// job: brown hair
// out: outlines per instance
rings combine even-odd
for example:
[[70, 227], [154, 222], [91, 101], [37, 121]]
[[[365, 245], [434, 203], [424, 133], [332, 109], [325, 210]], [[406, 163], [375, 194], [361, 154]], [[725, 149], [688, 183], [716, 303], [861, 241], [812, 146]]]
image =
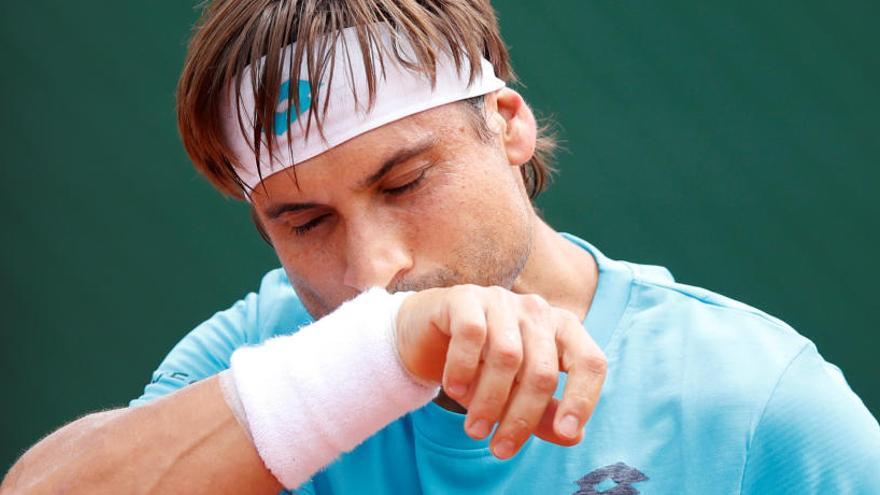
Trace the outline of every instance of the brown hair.
[[[271, 153], [274, 141], [271, 130], [282, 79], [298, 80], [302, 59], [307, 59], [307, 76], [313, 95], [321, 76], [336, 61], [331, 49], [341, 29], [354, 26], [367, 71], [368, 105], [372, 104], [375, 93], [375, 68], [383, 66], [382, 52], [376, 61], [369, 55], [378, 38], [375, 23], [385, 21], [407, 37], [415, 50], [415, 63], [398, 58], [401, 63], [434, 79], [437, 46], [448, 49], [455, 63], [461, 68], [467, 60], [471, 82], [479, 73], [481, 55], [491, 62], [498, 77], [511, 84], [516, 81], [507, 50], [500, 37], [496, 16], [488, 0], [214, 0], [208, 4], [194, 28], [177, 91], [178, 126], [184, 146], [195, 166], [222, 193], [242, 200], [244, 185], [232, 165], [233, 155], [224, 137], [222, 111], [230, 91], [239, 94], [241, 77], [248, 70], [253, 81], [254, 127], [251, 138], [255, 152], [259, 155], [261, 142], [266, 142], [267, 153]], [[533, 199], [545, 188], [553, 171], [550, 162], [556, 143], [547, 125], [540, 125], [535, 156], [521, 167], [529, 196]], [[322, 114], [317, 99], [312, 99], [309, 109], [320, 132]], [[282, 62], [282, 49], [297, 40], [296, 49], [287, 66]], [[299, 95], [292, 84], [288, 95], [292, 108], [300, 108]], [[324, 65], [312, 63], [326, 60]]]

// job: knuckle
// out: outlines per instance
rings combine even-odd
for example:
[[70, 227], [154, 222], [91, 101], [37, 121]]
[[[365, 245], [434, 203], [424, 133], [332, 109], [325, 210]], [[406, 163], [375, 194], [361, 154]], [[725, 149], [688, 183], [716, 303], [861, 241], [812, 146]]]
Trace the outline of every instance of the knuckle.
[[532, 423], [524, 417], [520, 416], [514, 416], [504, 421], [503, 428], [507, 434], [516, 439], [520, 440], [527, 436], [532, 430]]
[[494, 352], [489, 355], [492, 356], [492, 360], [497, 367], [507, 370], [517, 370], [522, 362], [523, 356], [522, 350], [520, 348], [510, 345], [497, 347]]
[[569, 408], [585, 414], [585, 418], [589, 416], [597, 403], [584, 395], [575, 395], [577, 396], [566, 397], [565, 400]]
[[549, 394], [554, 392], [558, 384], [558, 374], [548, 369], [535, 372], [526, 377], [526, 381], [530, 384], [531, 388], [536, 391], [543, 394]]
[[581, 321], [575, 314], [570, 311], [563, 309], [556, 308], [555, 312], [562, 322], [573, 326], [578, 328], [581, 327]]
[[503, 287], [499, 285], [491, 285], [487, 287], [494, 292], [501, 294], [507, 294], [509, 291]]
[[477, 293], [479, 288], [478, 286], [471, 284], [463, 284], [461, 285], [455, 285], [449, 289], [451, 295], [453, 295], [464, 300], [473, 300]]
[[561, 309], [554, 308], [552, 314], [557, 327], [557, 337], [566, 342], [582, 340], [590, 338], [588, 333], [583, 330], [583, 326], [581, 320], [575, 315], [569, 311]]
[[495, 285], [486, 288], [487, 293], [493, 297], [501, 299], [507, 296], [508, 291], [502, 287]]
[[456, 377], [467, 376], [471, 376], [476, 373], [479, 365], [478, 361], [472, 353], [461, 352], [449, 357], [448, 361], [448, 372]]
[[494, 418], [498, 416], [506, 401], [505, 402], [506, 397], [499, 391], [495, 391], [485, 395], [475, 404], [471, 405], [480, 412], [480, 417]]
[[550, 306], [541, 296], [534, 294], [528, 294], [521, 296], [521, 304], [525, 311], [534, 314], [541, 314], [548, 310]]
[[590, 373], [603, 376], [606, 375], [608, 366], [607, 360], [603, 354], [588, 354], [581, 358], [580, 363], [584, 370]]
[[462, 359], [456, 359], [447, 361], [446, 374], [453, 378], [460, 379], [474, 375], [477, 368], [472, 364], [466, 360]]
[[458, 335], [464, 340], [468, 342], [479, 342], [483, 341], [486, 331], [486, 325], [480, 322], [474, 321], [468, 321], [461, 324], [458, 329]]

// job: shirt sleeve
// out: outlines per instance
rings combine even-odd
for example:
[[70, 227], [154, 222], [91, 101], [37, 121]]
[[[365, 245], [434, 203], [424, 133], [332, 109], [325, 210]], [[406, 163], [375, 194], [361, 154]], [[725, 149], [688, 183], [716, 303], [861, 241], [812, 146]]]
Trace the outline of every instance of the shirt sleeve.
[[741, 494], [783, 493], [788, 494], [879, 494], [880, 488], [880, 426], [863, 403], [848, 386], [839, 368], [823, 360], [812, 343], [808, 343], [792, 361], [779, 380], [766, 405], [752, 437], [745, 466]]
[[185, 386], [218, 373], [229, 367], [229, 359], [233, 351], [248, 342], [248, 335], [257, 325], [257, 294], [251, 293], [228, 309], [217, 313], [194, 329], [175, 345], [153, 374], [151, 382], [147, 384], [142, 395], [130, 402], [130, 406], [139, 406], [171, 393]]

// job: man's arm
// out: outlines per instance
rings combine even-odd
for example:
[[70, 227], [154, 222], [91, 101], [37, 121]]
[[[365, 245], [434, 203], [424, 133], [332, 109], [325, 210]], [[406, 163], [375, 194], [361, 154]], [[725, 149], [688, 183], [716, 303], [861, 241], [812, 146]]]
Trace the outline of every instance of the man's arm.
[[258, 306], [263, 296], [291, 310], [284, 320], [293, 325], [300, 319], [293, 294], [277, 293], [279, 271], [274, 270], [263, 278], [259, 295], [251, 293], [227, 309], [219, 312], [198, 326], [181, 340], [162, 362], [142, 396], [131, 403], [133, 407], [90, 414], [61, 428], [34, 445], [9, 471], [0, 487], [0, 495], [65, 491], [69, 493], [277, 493], [280, 485], [265, 467], [252, 443], [227, 406], [215, 375], [228, 368], [230, 356], [236, 348], [259, 340]]
[[13, 466], [0, 487], [2, 495], [24, 493], [256, 493], [276, 494], [282, 487], [265, 467], [255, 448], [225, 402], [216, 377], [211, 377], [141, 407], [114, 410], [91, 414], [69, 424], [48, 436], [32, 448]]
[[[31, 448], [10, 471], [0, 491], [15, 493], [235, 493], [277, 493], [281, 485], [253, 444], [254, 423], [247, 432], [241, 425], [246, 424], [227, 403], [229, 396], [217, 374], [227, 368], [236, 348], [255, 359], [236, 368], [238, 373], [250, 376], [263, 369], [273, 355], [283, 364], [299, 353], [324, 357], [312, 367], [298, 370], [278, 369], [257, 379], [273, 392], [266, 413], [277, 410], [271, 404], [291, 402], [288, 397], [319, 395], [322, 390], [303, 390], [296, 378], [326, 372], [330, 379], [324, 390], [337, 389], [339, 380], [359, 354], [371, 354], [356, 344], [346, 349], [352, 356], [340, 355], [340, 349], [327, 349], [339, 332], [361, 335], [359, 342], [367, 347], [372, 343], [394, 348], [384, 323], [364, 312], [364, 303], [339, 310], [293, 334], [272, 339], [255, 348], [247, 345], [255, 332], [257, 297], [253, 293], [228, 310], [219, 313], [186, 336], [165, 359], [142, 398], [132, 402], [136, 407], [89, 415], [60, 429]], [[275, 438], [275, 431], [282, 431], [293, 425], [305, 425], [304, 432], [287, 442], [279, 438], [283, 455], [302, 459], [315, 457], [316, 448], [307, 427], [314, 419], [312, 409], [292, 405], [270, 429], [269, 434], [258, 439]], [[394, 417], [379, 419], [364, 435], [372, 434], [387, 422], [429, 400], [433, 395], [422, 400], [405, 397], [387, 413]], [[294, 489], [327, 462], [296, 466]], [[401, 380], [379, 385], [403, 390], [411, 379], [405, 371], [397, 375]], [[375, 420], [372, 409], [356, 416], [355, 426]], [[350, 404], [335, 404], [333, 393], [327, 395], [326, 408], [350, 409]], [[393, 355], [391, 359], [374, 363], [381, 368], [401, 367]], [[343, 315], [352, 311], [368, 321], [359, 322]], [[293, 373], [294, 378], [288, 387], [277, 379]], [[339, 452], [327, 452], [328, 462]], [[376, 370], [364, 370], [369, 378]], [[366, 378], [361, 386], [375, 382]]]
[[[512, 444], [498, 456], [511, 457], [531, 434], [564, 445], [574, 445], [583, 438], [583, 426], [595, 407], [605, 375], [605, 357], [571, 313], [553, 308], [536, 296], [520, 296], [499, 288], [457, 287], [419, 292], [400, 306], [406, 294], [389, 295], [380, 289], [370, 290], [293, 335], [271, 339], [258, 347], [238, 349], [232, 357], [232, 374], [244, 414], [237, 417], [224, 398], [218, 378], [209, 378], [140, 407], [93, 415], [68, 425], [35, 446], [14, 466], [0, 491], [13, 493], [151, 493], [268, 493], [281, 487], [272, 477], [293, 488], [396, 418], [427, 403], [436, 393], [437, 382], [464, 384], [465, 393], [453, 398], [470, 408], [469, 414], [499, 425], [492, 441]], [[570, 375], [561, 401], [552, 398], [558, 369]], [[487, 356], [483, 366], [476, 365], [481, 355]], [[490, 432], [469, 431], [479, 438]], [[238, 421], [248, 426], [249, 437]]]

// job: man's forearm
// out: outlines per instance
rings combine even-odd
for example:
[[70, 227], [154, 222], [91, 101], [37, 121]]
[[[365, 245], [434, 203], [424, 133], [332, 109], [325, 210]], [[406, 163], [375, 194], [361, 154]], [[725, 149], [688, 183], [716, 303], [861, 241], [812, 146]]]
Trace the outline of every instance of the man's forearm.
[[399, 305], [407, 293], [391, 294], [375, 288], [342, 305], [332, 313], [293, 334], [271, 339], [259, 345], [240, 348], [231, 355], [231, 370], [220, 372], [233, 382], [224, 388], [220, 375], [199, 382], [146, 405], [91, 415], [65, 426], [31, 448], [11, 470], [3, 488], [15, 493], [111, 493], [276, 493], [283, 487], [296, 488], [342, 453], [348, 451], [398, 417], [429, 402], [437, 394], [437, 385], [418, 383], [404, 367], [396, 352], [394, 324]]
[[216, 377], [211, 377], [142, 407], [109, 411], [88, 415], [56, 431], [28, 450], [9, 472], [0, 487], [0, 494], [37, 493], [193, 493], [277, 493], [282, 487], [266, 468], [249, 438], [237, 421], [224, 400]]

